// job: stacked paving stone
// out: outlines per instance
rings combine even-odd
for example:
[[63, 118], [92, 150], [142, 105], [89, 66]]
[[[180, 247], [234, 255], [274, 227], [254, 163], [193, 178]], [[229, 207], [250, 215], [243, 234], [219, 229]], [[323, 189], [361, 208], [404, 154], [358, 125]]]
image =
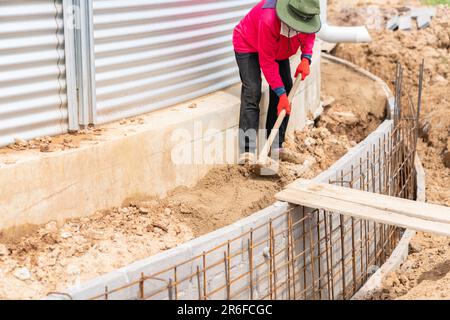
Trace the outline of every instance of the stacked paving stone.
[[435, 8], [427, 7], [423, 7], [419, 8], [411, 8], [410, 11], [403, 15], [396, 15], [390, 18], [385, 26], [389, 30], [402, 30], [406, 31], [408, 30], [412, 30], [413, 23], [413, 19], [416, 19], [418, 29], [423, 29], [429, 26], [431, 22], [432, 17], [434, 17], [436, 13]]

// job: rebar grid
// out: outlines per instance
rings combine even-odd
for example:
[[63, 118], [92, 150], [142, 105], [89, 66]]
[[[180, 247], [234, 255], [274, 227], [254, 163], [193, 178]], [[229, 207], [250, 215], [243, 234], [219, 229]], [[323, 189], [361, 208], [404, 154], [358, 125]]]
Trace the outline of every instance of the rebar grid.
[[[141, 274], [139, 280], [112, 290], [106, 287], [104, 293], [96, 296], [91, 299], [109, 299], [116, 293], [129, 289], [136, 295], [134, 299], [167, 299], [176, 300], [185, 298], [188, 291], [191, 299], [205, 300], [212, 299], [289, 300], [308, 299], [349, 299], [358, 291], [374, 271], [386, 261], [397, 245], [403, 233], [403, 229], [338, 214], [328, 211], [298, 206], [292, 206], [289, 210], [225, 242], [182, 262], [149, 275]], [[371, 192], [410, 199], [415, 199], [416, 177], [414, 162], [418, 129], [418, 119], [422, 89], [420, 80], [418, 106], [414, 106], [410, 98], [408, 108], [402, 108], [402, 67], [398, 65], [396, 77], [396, 109], [393, 127], [389, 133], [372, 145], [356, 164], [352, 165], [349, 170], [338, 172], [335, 179], [328, 183]], [[424, 75], [422, 65], [420, 79]]]

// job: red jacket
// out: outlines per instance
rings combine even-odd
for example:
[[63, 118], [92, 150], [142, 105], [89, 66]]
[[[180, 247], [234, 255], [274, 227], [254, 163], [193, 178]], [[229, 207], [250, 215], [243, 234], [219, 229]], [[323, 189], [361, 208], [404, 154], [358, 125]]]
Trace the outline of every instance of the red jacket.
[[250, 11], [240, 22], [235, 28], [233, 34], [233, 43], [235, 51], [241, 53], [258, 53], [260, 65], [264, 75], [270, 86], [274, 90], [284, 87], [276, 60], [285, 60], [296, 54], [299, 48], [301, 48], [302, 56], [307, 58], [311, 61], [316, 34], [299, 33], [291, 38], [281, 35], [281, 22], [276, 13], [275, 5], [277, 1], [271, 0], [263, 0]]

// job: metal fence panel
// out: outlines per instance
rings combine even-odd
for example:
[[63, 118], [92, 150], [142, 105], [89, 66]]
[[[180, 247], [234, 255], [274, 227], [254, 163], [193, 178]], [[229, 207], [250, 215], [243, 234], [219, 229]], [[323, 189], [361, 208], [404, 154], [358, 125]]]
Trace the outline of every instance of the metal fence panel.
[[233, 28], [258, 0], [169, 0], [165, 1], [151, 0], [128, 1], [114, 0], [93, 0], [94, 22], [97, 114], [97, 122], [103, 123], [147, 112], [209, 93], [233, 84], [239, 81], [231, 40]]
[[64, 35], [61, 0], [21, 0], [19, 1], [1, 1], [0, 6], [0, 145], [6, 145], [12, 143], [15, 138], [28, 139], [40, 136], [60, 134], [67, 131], [67, 106], [65, 72]]

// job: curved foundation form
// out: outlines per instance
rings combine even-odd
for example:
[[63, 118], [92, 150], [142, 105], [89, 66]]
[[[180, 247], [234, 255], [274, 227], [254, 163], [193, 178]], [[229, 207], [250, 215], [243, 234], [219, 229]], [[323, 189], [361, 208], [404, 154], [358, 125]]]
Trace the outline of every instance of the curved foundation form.
[[[283, 202], [277, 202], [271, 206], [229, 226], [198, 238], [172, 249], [67, 290], [64, 294], [50, 295], [49, 299], [157, 299], [349, 299], [374, 278], [368, 278], [377, 270], [386, 270], [385, 263], [389, 265], [395, 264], [388, 258], [389, 252], [394, 256], [402, 255], [411, 237], [411, 231], [404, 233], [398, 229], [343, 217], [339, 215], [302, 207], [292, 207]], [[391, 138], [395, 129], [392, 119], [384, 122], [362, 142], [352, 149], [329, 169], [314, 179], [319, 182], [344, 184], [350, 182], [352, 187], [374, 192], [383, 192], [391, 187], [392, 182], [386, 164], [388, 159], [381, 157], [381, 144], [390, 146], [384, 155], [390, 157], [398, 141]], [[392, 94], [386, 84], [371, 74], [342, 60], [325, 56], [325, 58], [341, 63], [377, 81], [383, 88], [389, 103], [389, 109], [393, 109]], [[379, 183], [372, 183], [376, 178]]]

